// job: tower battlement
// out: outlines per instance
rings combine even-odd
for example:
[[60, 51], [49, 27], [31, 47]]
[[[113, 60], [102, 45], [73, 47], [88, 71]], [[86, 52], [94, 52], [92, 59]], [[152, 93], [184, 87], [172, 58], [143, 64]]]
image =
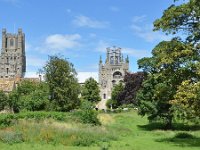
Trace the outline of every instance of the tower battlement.
[[[114, 46], [110, 48], [107, 48], [107, 53], [105, 63], [104, 65], [102, 59], [100, 56], [99, 67], [99, 77], [100, 91], [100, 95], [102, 100], [102, 104], [104, 102], [106, 102], [106, 100], [111, 98], [111, 95], [113, 87], [120, 82], [123, 82], [123, 79], [125, 74], [129, 69], [129, 62], [128, 57], [124, 60], [122, 52], [121, 53], [122, 49]], [[103, 109], [107, 108], [104, 106], [105, 108], [101, 108], [99, 109]]]
[[19, 28], [18, 31], [19, 32], [15, 34], [11, 33], [7, 33], [6, 29], [2, 29], [2, 47], [0, 57], [0, 78], [23, 78], [25, 74], [26, 70], [26, 64], [25, 45], [25, 34], [23, 33], [21, 28]]

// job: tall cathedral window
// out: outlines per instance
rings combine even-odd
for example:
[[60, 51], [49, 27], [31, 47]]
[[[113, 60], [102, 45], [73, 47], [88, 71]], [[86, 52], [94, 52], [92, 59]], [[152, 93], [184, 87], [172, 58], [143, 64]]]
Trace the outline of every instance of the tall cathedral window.
[[14, 40], [12, 38], [10, 41], [10, 47], [13, 47], [14, 45]]
[[106, 94], [103, 94], [103, 98], [106, 99]]

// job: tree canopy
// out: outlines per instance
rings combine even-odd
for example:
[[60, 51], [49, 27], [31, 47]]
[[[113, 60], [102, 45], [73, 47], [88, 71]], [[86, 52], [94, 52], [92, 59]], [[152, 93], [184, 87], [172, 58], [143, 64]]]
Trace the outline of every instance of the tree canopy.
[[49, 91], [50, 103], [49, 109], [59, 111], [68, 111], [73, 109], [80, 105], [80, 101], [78, 97], [80, 93], [80, 87], [78, 83], [78, 81], [76, 77], [76, 72], [74, 68], [72, 63], [69, 62], [65, 59], [61, 57], [57, 56], [51, 56], [50, 55], [49, 60], [45, 66], [44, 65], [44, 70], [46, 81], [49, 87]]
[[[196, 87], [199, 82], [199, 62], [200, 58], [199, 54], [200, 28], [200, 0], [190, 0], [187, 2], [185, 2], [179, 5], [175, 5], [176, 3], [172, 5], [166, 10], [164, 12], [162, 17], [154, 22], [154, 30], [161, 30], [167, 34], [175, 34], [180, 35], [186, 34], [182, 38], [176, 37], [169, 41], [163, 41], [158, 44], [152, 51], [152, 57], [147, 58], [143, 58], [138, 61], [139, 68], [147, 73], [147, 79], [143, 82], [142, 87], [137, 96], [139, 104], [139, 113], [143, 115], [147, 114], [150, 120], [161, 118], [165, 121], [167, 127], [171, 127], [172, 119], [177, 112], [174, 105], [180, 104], [181, 107], [185, 105], [181, 105], [184, 98], [188, 106], [190, 100], [188, 98], [193, 94], [198, 94], [198, 92], [187, 90], [189, 93], [188, 95], [184, 95], [183, 89], [185, 84], [191, 87]], [[194, 99], [190, 106], [196, 108], [198, 108], [194, 106], [197, 104]], [[188, 107], [184, 107], [183, 111], [189, 111]]]
[[87, 100], [91, 102], [95, 102], [94, 103], [99, 101], [101, 100], [100, 96], [99, 92], [100, 93], [99, 87], [97, 82], [94, 78], [90, 77], [90, 78], [86, 80], [84, 85], [82, 89], [81, 95], [83, 100]]

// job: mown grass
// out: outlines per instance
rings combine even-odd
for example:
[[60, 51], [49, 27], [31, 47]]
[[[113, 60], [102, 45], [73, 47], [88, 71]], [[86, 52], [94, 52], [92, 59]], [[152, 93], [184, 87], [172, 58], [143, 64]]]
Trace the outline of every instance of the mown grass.
[[[0, 129], [0, 136], [4, 133], [11, 135], [10, 143], [5, 141], [1, 139], [0, 146], [0, 150], [28, 150], [26, 149], [35, 150], [56, 150], [65, 150], [63, 149], [72, 150], [81, 149], [86, 150], [90, 149], [93, 150], [107, 150], [105, 149], [114, 150], [196, 150], [200, 148], [200, 131], [197, 125], [193, 126], [177, 124], [175, 125], [173, 130], [162, 130], [162, 124], [148, 124], [146, 117], [142, 118], [134, 111], [129, 112], [125, 112], [113, 114], [99, 114], [99, 118], [101, 122], [102, 126], [94, 126], [82, 123], [72, 119], [64, 121], [60, 121], [52, 119], [40, 120], [41, 121], [27, 120], [21, 119], [15, 125]], [[16, 139], [13, 141], [11, 140]]]

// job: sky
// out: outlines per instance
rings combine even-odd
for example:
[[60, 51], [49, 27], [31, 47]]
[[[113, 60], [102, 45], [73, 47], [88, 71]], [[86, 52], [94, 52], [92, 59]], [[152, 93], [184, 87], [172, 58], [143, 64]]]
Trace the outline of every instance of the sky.
[[106, 48], [114, 46], [122, 48], [122, 52], [124, 56], [128, 55], [130, 62], [129, 67], [131, 72], [138, 72], [137, 60], [141, 58], [151, 56], [151, 51], [161, 40], [168, 40], [171, 38], [160, 32], [153, 32], [153, 22], [162, 16], [163, 11], [173, 3], [173, 0], [0, 0], [0, 30], [5, 27], [9, 33], [17, 33], [18, 28], [22, 28], [26, 38], [26, 56], [27, 66], [26, 77], [37, 77], [38, 69], [42, 68], [48, 60], [48, 56], [55, 55], [60, 55], [64, 57], [73, 64], [78, 74], [79, 82], [84, 82], [85, 79], [91, 76], [98, 80], [98, 67], [100, 55], [102, 57], [103, 61], [105, 61], [106, 53]]

